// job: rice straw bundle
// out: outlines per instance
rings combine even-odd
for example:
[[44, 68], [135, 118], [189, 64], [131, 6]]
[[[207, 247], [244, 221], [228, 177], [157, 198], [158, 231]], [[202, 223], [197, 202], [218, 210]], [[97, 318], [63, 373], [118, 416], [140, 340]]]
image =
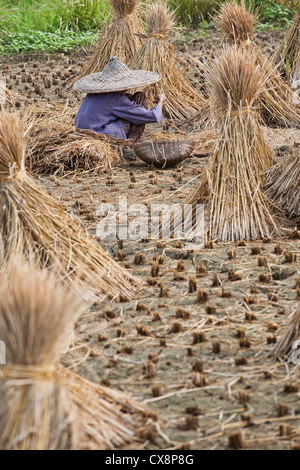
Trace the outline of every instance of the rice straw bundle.
[[257, 20], [257, 11], [247, 10], [243, 0], [239, 6], [235, 0], [221, 4], [219, 13], [216, 19], [217, 25], [227, 40], [232, 44], [236, 43], [247, 51], [251, 52], [255, 52], [257, 59], [257, 64], [264, 69], [267, 77], [265, 82], [258, 97], [259, 111], [267, 126], [283, 126], [300, 127], [300, 115], [299, 108], [300, 102], [297, 96], [280, 75], [271, 62], [267, 60], [262, 51], [252, 40], [252, 37]]
[[120, 162], [120, 155], [117, 148], [125, 144], [123, 140], [100, 134], [87, 130], [75, 130], [70, 126], [63, 126], [59, 125], [49, 130], [48, 126], [45, 125], [37, 130], [33, 127], [29, 142], [28, 149], [29, 156], [26, 163], [32, 174], [63, 174], [67, 171], [77, 172], [81, 170], [91, 172], [94, 174], [103, 172], [111, 168]]
[[263, 83], [262, 71], [256, 64], [256, 56], [236, 47], [227, 49], [215, 59], [207, 73], [207, 79], [211, 93], [212, 109], [217, 120], [218, 135], [212, 153], [208, 167], [203, 169], [201, 181], [186, 199], [185, 204], [205, 204], [205, 222], [208, 229], [208, 237], [221, 241], [248, 240], [253, 240], [276, 233], [280, 233], [280, 229], [270, 211], [271, 204], [261, 190], [264, 180], [263, 172], [270, 167], [272, 160], [272, 153], [265, 141], [263, 133], [259, 123], [259, 117], [253, 106]]
[[146, 10], [147, 36], [144, 36], [144, 44], [130, 61], [128, 65], [132, 69], [139, 69], [156, 72], [161, 75], [162, 80], [150, 86], [147, 90], [150, 103], [153, 106], [156, 100], [156, 95], [160, 93], [166, 93], [167, 99], [164, 108], [165, 113], [170, 119], [177, 120], [183, 120], [190, 117], [204, 107], [207, 109], [207, 104], [205, 100], [192, 85], [184, 75], [182, 71], [178, 66], [174, 53], [174, 49], [167, 38], [168, 34], [173, 28], [175, 21], [175, 15], [163, 2], [158, 2], [149, 5]]
[[16, 253], [34, 257], [43, 265], [54, 266], [56, 270], [68, 283], [72, 284], [73, 280], [81, 280], [86, 296], [101, 299], [104, 294], [116, 296], [120, 294], [127, 297], [132, 296], [138, 286], [138, 282], [124, 269], [114, 262], [111, 258], [77, 221], [36, 182], [26, 173], [24, 160], [25, 148], [23, 125], [17, 115], [9, 114], [2, 111], [0, 115], [0, 218], [1, 222], [0, 243], [3, 253], [4, 260], [8, 260]]
[[[14, 262], [14, 266], [7, 272], [2, 271], [0, 278], [1, 291], [0, 302], [0, 339], [5, 342], [7, 365], [0, 367], [0, 449], [13, 450], [59, 450], [66, 449], [111, 448], [132, 442], [138, 423], [125, 412], [142, 414], [143, 408], [134, 402], [130, 396], [92, 383], [59, 365], [59, 360], [69, 342], [74, 322], [85, 308], [75, 300], [73, 292], [64, 290], [56, 281], [54, 275], [35, 269], [29, 264], [18, 263]], [[126, 411], [122, 412], [122, 406]]]
[[144, 32], [143, 24], [136, 9], [140, 0], [108, 0], [110, 4], [115, 11], [111, 21], [104, 31], [101, 39], [94, 52], [82, 70], [68, 83], [70, 87], [78, 80], [87, 75], [98, 72], [101, 72], [108, 62], [113, 56], [117, 57], [124, 63], [131, 59], [141, 45], [141, 39], [135, 34]]
[[276, 358], [280, 358], [289, 357], [293, 351], [292, 347], [294, 342], [300, 339], [300, 309], [293, 314], [293, 315], [282, 336], [274, 348], [273, 354]]
[[279, 48], [274, 57], [274, 62], [279, 65], [279, 70], [290, 80], [300, 80], [300, 7], [294, 18], [294, 20], [287, 33], [280, 48]]
[[288, 159], [284, 159], [269, 170], [267, 176], [266, 193], [271, 200], [275, 203], [290, 217], [300, 221], [300, 142], [295, 142], [293, 154]]

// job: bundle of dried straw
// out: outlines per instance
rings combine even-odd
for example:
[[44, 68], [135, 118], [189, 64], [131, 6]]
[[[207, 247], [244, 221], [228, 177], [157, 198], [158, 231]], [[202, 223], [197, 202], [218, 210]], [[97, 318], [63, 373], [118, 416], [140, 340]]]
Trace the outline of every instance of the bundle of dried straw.
[[171, 119], [176, 120], [183, 120], [190, 117], [203, 108], [207, 109], [207, 104], [205, 100], [192, 85], [184, 75], [182, 70], [178, 66], [174, 53], [174, 49], [168, 40], [167, 36], [174, 26], [175, 20], [175, 14], [162, 1], [148, 5], [146, 10], [147, 36], [144, 36], [144, 44], [129, 62], [129, 67], [133, 69], [141, 69], [155, 72], [161, 75], [162, 80], [153, 85], [148, 88], [149, 101], [153, 105], [156, 99], [156, 95], [164, 92], [167, 96], [167, 101], [164, 108], [167, 116]]
[[132, 296], [138, 286], [138, 282], [125, 270], [115, 263], [111, 258], [74, 218], [37, 183], [26, 173], [24, 160], [25, 150], [24, 132], [22, 123], [17, 115], [9, 114], [2, 111], [0, 115], [0, 218], [1, 222], [0, 241], [0, 253], [6, 261], [16, 253], [33, 256], [43, 265], [52, 265], [65, 280], [70, 283], [75, 279], [80, 280], [87, 296], [100, 299], [104, 294]]
[[111, 58], [115, 56], [125, 63], [131, 59], [141, 45], [141, 39], [135, 34], [144, 32], [143, 24], [139, 16], [137, 9], [140, 0], [108, 0], [114, 10], [114, 14], [110, 23], [104, 31], [102, 37], [93, 54], [84, 67], [76, 76], [72, 78], [68, 85], [71, 87], [76, 81], [89, 74], [101, 72]]
[[224, 38], [232, 44], [236, 43], [242, 48], [250, 52], [255, 52], [257, 60], [257, 64], [264, 69], [267, 77], [258, 97], [259, 107], [259, 111], [267, 126], [283, 126], [300, 127], [300, 114], [299, 110], [300, 102], [297, 96], [280, 75], [271, 62], [267, 60], [262, 51], [252, 40], [254, 29], [258, 19], [258, 14], [256, 10], [246, 8], [244, 1], [239, 5], [234, 0], [225, 3], [221, 5], [219, 13], [215, 20], [218, 27], [223, 34]]
[[257, 67], [255, 55], [240, 48], [233, 47], [227, 49], [216, 58], [207, 72], [207, 80], [211, 95], [212, 109], [216, 119], [218, 134], [208, 167], [203, 170], [201, 181], [186, 199], [185, 203], [194, 205], [199, 204], [205, 204], [205, 218], [209, 238], [223, 241], [246, 240], [253, 240], [276, 233], [281, 233], [274, 217], [270, 212], [271, 204], [261, 190], [264, 180], [263, 172], [269, 168], [272, 162], [272, 153], [265, 141], [262, 130], [259, 124], [259, 117], [253, 106], [263, 84], [263, 76], [261, 68]]
[[300, 339], [300, 309], [293, 314], [293, 315], [287, 326], [280, 339], [274, 348], [273, 355], [277, 358], [288, 358], [293, 351], [292, 347], [294, 342]]
[[295, 16], [294, 20], [287, 33], [280, 48], [279, 48], [274, 57], [274, 62], [279, 65], [279, 69], [289, 80], [293, 80], [297, 81], [300, 80], [300, 7]]
[[28, 127], [33, 126], [35, 131], [41, 127], [47, 126], [49, 129], [53, 127], [55, 128], [59, 125], [63, 126], [65, 125], [74, 126], [75, 119], [79, 108], [73, 107], [67, 104], [63, 105], [58, 102], [49, 102], [37, 101], [36, 103], [32, 103], [24, 107], [21, 111], [22, 120], [26, 123]]
[[118, 148], [125, 145], [125, 141], [87, 130], [76, 130], [71, 126], [66, 126], [59, 125], [51, 127], [45, 125], [38, 128], [32, 127], [28, 145], [28, 156], [26, 164], [32, 174], [56, 174], [61, 175], [69, 171], [75, 172], [86, 171], [96, 174], [110, 169], [120, 162], [120, 154]]
[[266, 185], [267, 189], [266, 193], [271, 200], [281, 207], [285, 214], [299, 222], [300, 222], [300, 142], [295, 142], [293, 154], [288, 159], [284, 159], [269, 170], [267, 174], [267, 183]]
[[135, 439], [134, 435], [138, 425], [138, 415], [136, 421], [130, 414], [135, 413], [142, 414], [143, 408], [132, 400], [130, 396], [92, 383], [59, 365], [59, 360], [69, 342], [74, 322], [85, 308], [74, 299], [74, 294], [57, 283], [53, 274], [34, 269], [32, 265], [14, 261], [14, 265], [7, 271], [1, 273], [0, 320], [0, 337], [6, 346], [6, 365], [0, 367], [0, 449], [26, 450], [101, 449], [127, 445]]

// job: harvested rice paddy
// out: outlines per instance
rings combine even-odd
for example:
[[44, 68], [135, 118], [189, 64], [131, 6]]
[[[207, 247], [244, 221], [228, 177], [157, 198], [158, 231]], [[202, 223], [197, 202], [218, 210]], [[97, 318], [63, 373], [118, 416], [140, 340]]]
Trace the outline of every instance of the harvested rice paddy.
[[[145, 449], [223, 449], [244, 447], [248, 449], [300, 449], [300, 393], [299, 364], [275, 359], [273, 351], [300, 305], [300, 227], [292, 227], [283, 238], [266, 237], [257, 241], [209, 242], [200, 250], [185, 251], [180, 240], [148, 240], [100, 241], [101, 245], [121, 267], [140, 281], [143, 288], [130, 299], [123, 295], [115, 296], [95, 304], [77, 320], [71, 346], [62, 359], [63, 365], [84, 377], [107, 388], [129, 393], [140, 403], [153, 412], [139, 431], [139, 439], [125, 448]], [[37, 171], [35, 177], [69, 213], [79, 217], [83, 226], [96, 238], [96, 228], [101, 219], [95, 212], [100, 203], [118, 204], [119, 196], [127, 196], [128, 204], [162, 202], [182, 203], [200, 178], [202, 170], [207, 164], [217, 137], [215, 129], [197, 130], [160, 124], [147, 126], [147, 138], [188, 134], [196, 141], [195, 155], [172, 169], [154, 169], [134, 157], [125, 160], [116, 158], [112, 167], [106, 166], [95, 172], [89, 167], [64, 169], [53, 165], [51, 172]], [[37, 54], [1, 58], [1, 66], [9, 90], [14, 93], [14, 105], [26, 119], [25, 109], [34, 108], [30, 117], [34, 125], [51, 109], [48, 115], [49, 128], [55, 128], [60, 119], [70, 127], [82, 100], [82, 95], [67, 88], [67, 84], [88, 62], [91, 50], [80, 49], [66, 54]], [[186, 66], [186, 75], [201, 94], [207, 99], [204, 77], [204, 62], [216, 56], [221, 42], [214, 33], [204, 38], [188, 33], [176, 43], [180, 64]], [[294, 142], [300, 142], [300, 129], [274, 129], [263, 127], [263, 134], [279, 163], [293, 155]], [[254, 41], [270, 59], [283, 40], [283, 33], [260, 32], [254, 35]], [[67, 106], [68, 116], [63, 115]]]

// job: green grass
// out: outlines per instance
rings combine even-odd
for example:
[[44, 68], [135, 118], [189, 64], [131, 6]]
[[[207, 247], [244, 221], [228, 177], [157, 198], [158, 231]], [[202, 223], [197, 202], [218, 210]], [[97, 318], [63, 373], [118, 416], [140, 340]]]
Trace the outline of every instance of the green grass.
[[[66, 51], [78, 45], [90, 44], [94, 41], [96, 32], [106, 24], [111, 16], [110, 4], [105, 0], [0, 0], [0, 54], [36, 51], [50, 51], [57, 50]], [[172, 7], [177, 9], [178, 23], [187, 27], [205, 29], [211, 22], [212, 16], [222, 0], [167, 0]], [[279, 0], [275, 1], [265, 0], [254, 0], [255, 5], [260, 6], [261, 16], [261, 22], [258, 29], [273, 29], [277, 27], [285, 28], [289, 26], [299, 2], [295, 0]]]
[[10, 0], [9, 5], [6, 0], [0, 0], [0, 16], [3, 16], [4, 23], [8, 31], [21, 32], [25, 32], [29, 30], [36, 30], [48, 32], [53, 32], [59, 29], [63, 30], [86, 31], [96, 29], [108, 20], [110, 13], [109, 3], [104, 0]]

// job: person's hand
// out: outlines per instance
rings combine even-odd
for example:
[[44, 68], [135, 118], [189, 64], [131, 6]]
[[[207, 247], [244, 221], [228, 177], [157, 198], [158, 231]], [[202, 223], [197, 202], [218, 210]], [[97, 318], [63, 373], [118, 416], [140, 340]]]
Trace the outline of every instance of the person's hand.
[[157, 97], [157, 103], [161, 105], [162, 107], [165, 102], [166, 100], [167, 99], [165, 94], [163, 92], [162, 94], [158, 94]]

